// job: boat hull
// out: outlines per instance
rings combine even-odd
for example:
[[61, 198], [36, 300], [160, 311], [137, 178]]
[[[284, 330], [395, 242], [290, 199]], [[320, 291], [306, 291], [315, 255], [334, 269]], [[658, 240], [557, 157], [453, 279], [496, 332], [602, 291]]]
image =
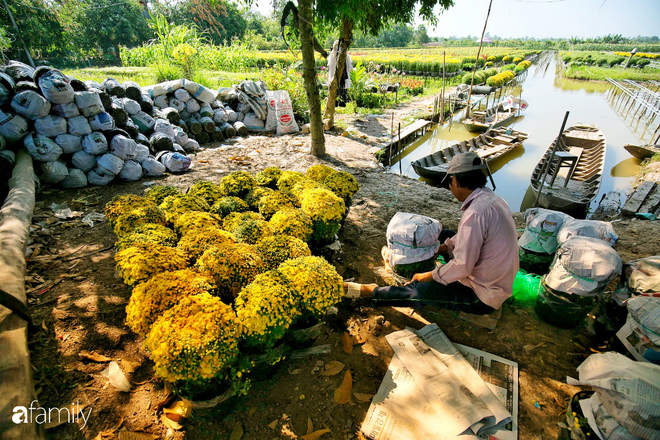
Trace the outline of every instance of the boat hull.
[[651, 145], [643, 145], [645, 146], [627, 144], [623, 146], [631, 155], [635, 157], [643, 160], [651, 157], [655, 154], [660, 154], [660, 146], [656, 145], [655, 146]]

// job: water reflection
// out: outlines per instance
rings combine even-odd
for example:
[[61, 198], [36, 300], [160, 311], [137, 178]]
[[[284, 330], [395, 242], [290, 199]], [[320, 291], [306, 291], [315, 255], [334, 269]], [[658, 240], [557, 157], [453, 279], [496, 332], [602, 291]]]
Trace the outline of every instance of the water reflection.
[[627, 178], [635, 176], [639, 170], [642, 160], [634, 157], [631, 157], [620, 162], [613, 167], [610, 172], [610, 176], [616, 177]]

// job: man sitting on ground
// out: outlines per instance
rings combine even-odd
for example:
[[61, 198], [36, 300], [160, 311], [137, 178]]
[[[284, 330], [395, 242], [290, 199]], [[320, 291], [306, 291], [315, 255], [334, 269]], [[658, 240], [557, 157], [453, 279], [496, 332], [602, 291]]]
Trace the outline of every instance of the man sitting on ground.
[[456, 235], [445, 240], [440, 247], [439, 253], [449, 255], [451, 261], [429, 272], [415, 274], [410, 282], [403, 286], [392, 286], [380, 287], [375, 284], [344, 283], [347, 298], [369, 297], [383, 304], [410, 305], [420, 303], [475, 314], [485, 314], [499, 309], [504, 301], [512, 295], [512, 286], [519, 266], [516, 228], [508, 204], [491, 190], [485, 187], [486, 179], [484, 171], [487, 167], [477, 154], [470, 152], [452, 157], [444, 181], [449, 179], [449, 189], [462, 204], [463, 213]]

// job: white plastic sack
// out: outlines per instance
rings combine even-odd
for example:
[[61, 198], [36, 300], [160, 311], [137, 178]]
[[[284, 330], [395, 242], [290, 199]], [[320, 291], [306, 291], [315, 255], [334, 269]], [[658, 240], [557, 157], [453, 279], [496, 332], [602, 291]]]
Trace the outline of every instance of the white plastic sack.
[[177, 143], [173, 143], [173, 151], [176, 152], [186, 155], [186, 150], [179, 144]]
[[225, 107], [228, 118], [228, 123], [230, 123], [232, 124], [238, 120], [238, 113], [237, 113], [232, 109], [228, 107]]
[[81, 150], [82, 148], [82, 140], [80, 136], [73, 135], [69, 134], [60, 134], [55, 138], [55, 142], [62, 148], [64, 154], [71, 154]]
[[267, 102], [267, 116], [265, 124], [265, 130], [268, 132], [275, 132], [277, 128], [277, 119], [275, 101], [275, 95], [273, 91], [265, 91], [265, 98]]
[[69, 134], [80, 136], [84, 136], [90, 134], [92, 130], [87, 119], [83, 116], [77, 116], [71, 118], [67, 120]]
[[115, 175], [103, 168], [98, 166], [93, 170], [89, 171], [87, 174], [87, 179], [89, 184], [94, 185], [100, 186], [104, 186], [111, 182], [114, 179]]
[[144, 134], [140, 133], [139, 133], [136, 139], [135, 138], [136, 142], [137, 142], [144, 145], [148, 147], [150, 146], [149, 140]]
[[216, 124], [217, 125], [221, 125], [221, 124], [229, 121], [229, 117], [227, 113], [224, 109], [225, 108], [217, 108], [213, 114], [213, 119]]
[[146, 133], [152, 130], [155, 124], [155, 120], [149, 115], [141, 111], [131, 116], [132, 121], [136, 124], [138, 128], [141, 133]]
[[627, 284], [630, 289], [637, 294], [650, 293], [660, 293], [660, 255], [657, 255], [632, 261], [625, 264], [624, 274], [628, 275]]
[[55, 104], [65, 104], [73, 101], [74, 97], [74, 91], [64, 75], [60, 72], [56, 70], [52, 70], [47, 72], [39, 78], [39, 88], [47, 100]]
[[200, 115], [203, 117], [207, 117], [212, 118], [214, 113], [210, 105], [205, 105], [200, 108]]
[[546, 284], [553, 289], [561, 292], [583, 296], [596, 296], [605, 288], [610, 281], [620, 276], [622, 268], [622, 262], [617, 252], [607, 243], [600, 239], [589, 237], [574, 237], [562, 244], [558, 250], [550, 271], [546, 278]]
[[118, 176], [121, 180], [128, 181], [134, 181], [140, 179], [142, 176], [143, 172], [142, 168], [139, 163], [133, 160], [127, 160], [124, 165]]
[[557, 237], [557, 240], [560, 246], [569, 239], [576, 236], [597, 238], [606, 242], [612, 246], [616, 244], [618, 237], [611, 223], [602, 221], [590, 220], [577, 220], [573, 219], [564, 223], [563, 227], [561, 228]]
[[58, 115], [68, 119], [80, 115], [79, 109], [74, 102], [69, 102], [64, 104], [55, 104], [51, 106], [51, 111]]
[[143, 102], [145, 102], [151, 104], [152, 106], [154, 105], [154, 101], [153, 100], [148, 94], [144, 93], [143, 93], [141, 98]]
[[22, 116], [14, 114], [11, 112], [6, 112], [0, 109], [0, 133], [8, 142], [16, 142], [23, 138], [29, 131], [29, 127], [27, 121]]
[[[169, 107], [173, 108], [179, 112], [180, 112], [187, 108], [186, 106], [186, 102], [179, 100], [175, 98], [171, 98], [167, 101]], [[182, 90], [184, 89], [179, 89]]]
[[197, 83], [188, 80], [184, 80], [184, 88], [190, 93], [191, 97], [195, 98], [199, 101], [203, 103], [209, 103], [216, 98], [216, 93]]
[[75, 102], [80, 111], [82, 115], [89, 118], [103, 111], [104, 108], [99, 95], [95, 92], [86, 91], [84, 92], [75, 92]]
[[184, 145], [184, 149], [188, 152], [194, 152], [200, 150], [200, 144], [196, 141], [197, 140], [189, 139], [187, 143]]
[[174, 140], [175, 134], [174, 128], [170, 122], [166, 120], [162, 119], [156, 119], [153, 130], [155, 132], [162, 133]]
[[34, 121], [35, 126], [35, 130], [40, 134], [49, 137], [55, 137], [61, 134], [67, 133], [67, 121], [63, 117], [55, 115], [48, 115], [38, 119]]
[[141, 162], [141, 167], [142, 165], [144, 175], [147, 176], [154, 177], [161, 176], [165, 173], [166, 169], [165, 165], [156, 160], [155, 158], [150, 156]]
[[248, 131], [253, 132], [264, 132], [265, 128], [264, 121], [259, 119], [254, 113], [250, 112], [245, 115], [243, 122], [248, 130]]
[[397, 212], [392, 218], [388, 225], [386, 235], [389, 251], [389, 262], [391, 266], [414, 263], [426, 260], [432, 257], [438, 250], [441, 244], [438, 240], [442, 229], [442, 225], [438, 220], [422, 215], [401, 212]]
[[28, 119], [34, 120], [46, 116], [49, 112], [51, 108], [50, 102], [40, 95], [32, 90], [26, 90], [15, 95], [12, 100], [11, 107], [20, 115]]
[[74, 167], [86, 173], [93, 169], [97, 165], [95, 155], [90, 154], [83, 150], [73, 153], [71, 158], [71, 162]]
[[113, 174], [118, 175], [121, 171], [124, 165], [124, 161], [115, 155], [113, 154], [107, 153], [97, 159], [97, 164], [101, 167]]
[[143, 161], [148, 157], [150, 152], [148, 147], [142, 144], [136, 144], [134, 160], [139, 163]]
[[183, 103], [187, 102], [191, 97], [187, 90], [183, 89], [179, 89], [174, 92], [174, 95], [176, 99]]
[[68, 170], [65, 162], [61, 160], [55, 160], [57, 161], [47, 162], [43, 163], [40, 165], [42, 173], [39, 177], [41, 182], [46, 183], [50, 183], [54, 184], [63, 181], [68, 175]]
[[161, 156], [160, 155], [159, 161], [171, 172], [175, 173], [179, 173], [187, 171], [190, 166], [191, 162], [190, 158], [187, 156], [178, 152], [167, 152]]
[[69, 168], [67, 177], [61, 182], [62, 187], [67, 188], [82, 188], [87, 186], [87, 178], [86, 174], [82, 170], [75, 168]]
[[168, 107], [168, 100], [166, 95], [160, 95], [156, 97], [155, 97], [153, 101], [153, 104], [160, 109]]
[[87, 135], [82, 138], [82, 146], [84, 151], [90, 154], [95, 155], [105, 154], [108, 150], [108, 146], [107, 141], [104, 135], [98, 132], [94, 132]]
[[107, 131], [111, 130], [115, 128], [115, 124], [114, 120], [111, 115], [104, 111], [103, 111], [89, 118], [89, 123], [91, 128], [96, 131]]
[[122, 135], [117, 135], [112, 138], [110, 145], [110, 152], [121, 159], [125, 161], [135, 158], [137, 146], [136, 142], [131, 139], [126, 137]]
[[144, 87], [143, 91], [147, 92], [151, 97], [155, 97], [169, 93], [172, 93], [179, 89], [183, 86], [183, 80], [179, 79], [180, 80], [174, 80], [161, 83], [152, 86]]
[[191, 114], [198, 113], [201, 108], [201, 107], [198, 101], [194, 99], [191, 99], [185, 103], [186, 109], [187, 112]]
[[24, 145], [29, 154], [36, 160], [44, 162], [51, 162], [57, 160], [63, 152], [62, 148], [52, 140], [50, 138], [34, 133], [30, 133], [23, 138]]
[[294, 118], [291, 100], [287, 91], [274, 91], [276, 102], [277, 132], [278, 135], [298, 132], [299, 128]]
[[142, 110], [141, 109], [140, 104], [136, 101], [132, 99], [128, 98], [122, 98], [121, 101], [122, 101], [124, 110], [130, 115], [132, 115], [137, 113]]
[[553, 254], [558, 247], [557, 236], [564, 223], [573, 218], [567, 214], [561, 212], [540, 208], [531, 208], [526, 210], [525, 215], [526, 228], [518, 242], [520, 247], [530, 251], [538, 253]]
[[186, 146], [189, 141], [189, 138], [185, 131], [179, 127], [176, 127], [175, 131], [174, 132], [174, 142], [184, 147]]

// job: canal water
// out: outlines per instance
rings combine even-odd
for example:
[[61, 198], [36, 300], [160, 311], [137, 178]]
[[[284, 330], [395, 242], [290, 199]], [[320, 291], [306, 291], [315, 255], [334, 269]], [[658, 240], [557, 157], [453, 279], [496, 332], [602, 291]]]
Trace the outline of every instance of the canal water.
[[[579, 123], [597, 125], [605, 134], [607, 145], [604, 174], [599, 194], [592, 203], [591, 210], [595, 209], [603, 194], [613, 190], [621, 191], [623, 199], [639, 168], [640, 160], [632, 157], [622, 146], [627, 143], [634, 144], [645, 143], [614, 110], [606, 98], [607, 84], [565, 79], [556, 71], [557, 63], [555, 56], [545, 70], [532, 64], [525, 80], [513, 89], [512, 94], [528, 101], [529, 107], [507, 126], [529, 134], [529, 138], [523, 145], [490, 164], [496, 186], [496, 192], [506, 200], [512, 211], [523, 211], [533, 204], [534, 198], [530, 185], [532, 171], [551, 143], [558, 136], [566, 110], [570, 112], [566, 128]], [[398, 174], [400, 169], [402, 174], [412, 178], [419, 178], [412, 167], [411, 162], [452, 144], [476, 136], [466, 130], [459, 121], [466, 113], [463, 109], [455, 115], [452, 122], [439, 126], [423, 137], [418, 139], [402, 153], [401, 163], [393, 163], [390, 171]]]

